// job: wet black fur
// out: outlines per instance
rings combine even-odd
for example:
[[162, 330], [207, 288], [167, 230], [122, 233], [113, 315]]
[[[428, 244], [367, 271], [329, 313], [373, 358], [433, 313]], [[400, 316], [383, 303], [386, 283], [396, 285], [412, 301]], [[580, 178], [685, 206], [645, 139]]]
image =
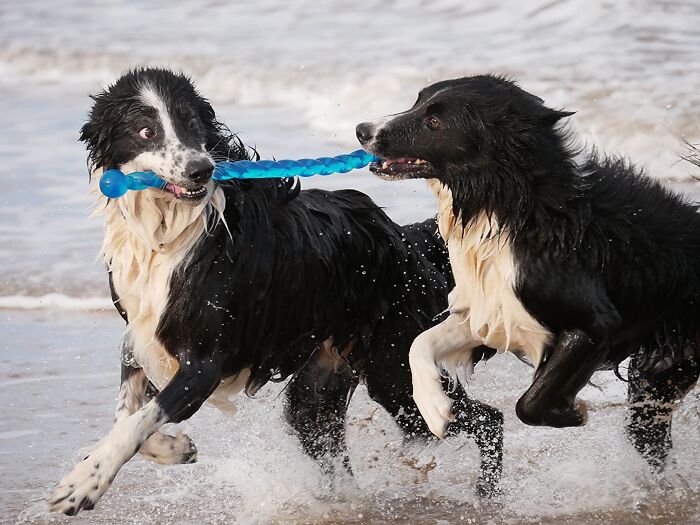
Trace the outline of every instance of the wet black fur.
[[[433, 319], [445, 309], [450, 275], [446, 250], [436, 235], [435, 219], [404, 228], [391, 221], [366, 195], [354, 190], [329, 191], [300, 189], [296, 180], [233, 181], [219, 184], [226, 196], [225, 224], [213, 217], [208, 231], [171, 278], [168, 304], [158, 326], [157, 337], [181, 365], [174, 379], [154, 398], [173, 422], [191, 417], [222, 379], [251, 367], [247, 390], [251, 395], [267, 382], [293, 377], [287, 391], [287, 416], [309, 454], [320, 460], [330, 457], [347, 458], [344, 440], [345, 409], [357, 382], [365, 379], [371, 396], [390, 411], [404, 431], [423, 436], [430, 435], [412, 400], [407, 350], [416, 335], [437, 322]], [[198, 120], [195, 132], [203, 134], [209, 151], [216, 160], [242, 160], [252, 156], [240, 140], [216, 120], [211, 105], [196, 92], [188, 78], [163, 70], [133, 70], [95, 99], [95, 104], [80, 137], [88, 145], [90, 166], [97, 168], [117, 167], [134, 156], [128, 129], [138, 128], [139, 107], [135, 94], [144, 81], [149, 83], [171, 104], [186, 114], [190, 107]], [[502, 417], [498, 410], [468, 399], [463, 389], [454, 393], [459, 413], [451, 432], [467, 431], [476, 435], [484, 463], [479, 486], [484, 495], [492, 492], [500, 476]], [[320, 343], [330, 337], [340, 350], [352, 344], [352, 350], [338, 370], [320, 366], [314, 356]]]
[[[700, 369], [700, 217], [697, 204], [669, 190], [623, 159], [602, 156], [573, 147], [570, 134], [559, 125], [560, 119], [572, 113], [553, 110], [506, 78], [489, 75], [442, 81], [423, 90], [413, 108], [394, 117], [371, 137], [360, 124], [358, 134], [374, 154], [387, 158], [416, 157], [430, 162], [423, 178], [436, 178], [452, 190], [455, 212], [466, 228], [482, 212], [494, 217], [511, 238], [518, 275], [516, 293], [528, 311], [555, 334], [555, 340], [533, 386], [518, 403], [518, 415], [527, 423], [566, 426], [583, 423], [578, 414], [567, 411], [575, 396], [596, 368], [634, 356], [630, 364], [631, 436], [635, 445], [656, 467], [663, 464], [670, 442], [670, 407], [662, 404], [681, 398], [697, 380]], [[553, 413], [545, 412], [542, 397], [562, 395]], [[666, 422], [654, 431], [655, 419]]]

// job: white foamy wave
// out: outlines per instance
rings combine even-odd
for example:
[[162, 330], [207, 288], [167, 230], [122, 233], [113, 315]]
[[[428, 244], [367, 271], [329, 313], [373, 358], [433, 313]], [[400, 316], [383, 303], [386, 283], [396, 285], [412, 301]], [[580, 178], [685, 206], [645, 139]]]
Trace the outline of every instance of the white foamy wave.
[[112, 300], [106, 297], [74, 297], [58, 293], [51, 293], [38, 296], [16, 295], [4, 296], [0, 296], [0, 310], [51, 310], [74, 311], [99, 311], [110, 310], [114, 308]]
[[[421, 88], [436, 80], [493, 71], [515, 76], [525, 89], [542, 96], [550, 106], [579, 110], [571, 121], [583, 143], [608, 153], [628, 156], [655, 177], [672, 181], [689, 181], [696, 170], [687, 163], [677, 161], [687, 151], [683, 141], [697, 142], [700, 137], [700, 118], [695, 101], [700, 75], [688, 74], [687, 82], [670, 85], [664, 82], [670, 73], [661, 73], [658, 78], [627, 78], [622, 86], [611, 87], [606, 75], [592, 76], [579, 65], [572, 65], [563, 72], [557, 67], [542, 67], [536, 75], [523, 64], [517, 63], [495, 67], [486, 63], [470, 63], [466, 66], [429, 69], [417, 66], [385, 65], [378, 71], [371, 69], [347, 75], [332, 67], [286, 65], [271, 69], [231, 59], [223, 61], [208, 57], [179, 57], [176, 61], [144, 56], [81, 51], [31, 50], [0, 50], [0, 76], [6, 84], [16, 87], [27, 80], [78, 86], [93, 93], [113, 81], [123, 72], [134, 66], [165, 66], [191, 74], [201, 91], [217, 106], [232, 103], [240, 107], [283, 107], [293, 110], [295, 118], [341, 148], [354, 149], [358, 146], [354, 133], [356, 123], [408, 109]], [[240, 131], [240, 122], [226, 121], [234, 131]], [[298, 127], [300, 122], [288, 122], [289, 129]], [[256, 143], [265, 143], [265, 136], [256, 138]]]

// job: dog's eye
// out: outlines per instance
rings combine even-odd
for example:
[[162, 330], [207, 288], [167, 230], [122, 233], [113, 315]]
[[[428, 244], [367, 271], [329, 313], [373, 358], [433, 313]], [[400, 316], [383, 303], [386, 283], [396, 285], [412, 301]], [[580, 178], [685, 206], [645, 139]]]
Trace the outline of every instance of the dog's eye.
[[438, 117], [434, 116], [430, 116], [425, 118], [425, 122], [426, 126], [432, 130], [436, 130], [442, 127], [442, 123]]
[[144, 139], [150, 139], [154, 137], [155, 136], [155, 132], [150, 128], [146, 127], [143, 127], [139, 132], [140, 137]]
[[194, 117], [192, 117], [189, 121], [188, 125], [190, 129], [196, 129], [198, 124], [197, 121], [198, 120]]

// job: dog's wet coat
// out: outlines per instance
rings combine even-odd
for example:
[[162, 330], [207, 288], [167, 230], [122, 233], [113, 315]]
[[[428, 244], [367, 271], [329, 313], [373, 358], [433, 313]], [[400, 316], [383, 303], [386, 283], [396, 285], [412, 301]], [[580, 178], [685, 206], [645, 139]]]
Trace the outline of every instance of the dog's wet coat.
[[[655, 466], [662, 467], [670, 444], [671, 401], [682, 398], [700, 374], [700, 217], [697, 206], [670, 191], [621, 160], [590, 155], [582, 164], [576, 160], [578, 152], [557, 122], [572, 113], [554, 110], [507, 79], [488, 75], [439, 82], [422, 90], [413, 108], [385, 119], [359, 124], [356, 133], [364, 148], [383, 159], [370, 168], [385, 179], [427, 178], [439, 198], [440, 230], [447, 241], [456, 284], [451, 296], [451, 314], [444, 322], [418, 336], [410, 351], [415, 400], [432, 431], [440, 437], [451, 418], [451, 401], [443, 394], [438, 365], [463, 379], [458, 370], [469, 363], [472, 349], [483, 342], [498, 349], [525, 352], [537, 367], [533, 384], [517, 403], [516, 412], [524, 422], [536, 425], [571, 426], [584, 424], [588, 413], [574, 398], [596, 369], [631, 356], [629, 434], [637, 449]], [[655, 372], [649, 361], [662, 365]], [[644, 355], [659, 355], [659, 359], [645, 359]]]
[[[349, 396], [359, 380], [364, 380], [372, 397], [386, 407], [403, 430], [417, 437], [430, 435], [410, 396], [409, 345], [445, 309], [450, 276], [445, 248], [435, 234], [435, 220], [406, 227], [397, 226], [365, 195], [356, 191], [301, 191], [294, 180], [233, 181], [215, 184], [210, 178], [215, 161], [249, 159], [249, 151], [215, 119], [214, 111], [186, 77], [157, 69], [133, 70], [97, 97], [83, 134], [95, 178], [105, 169], [152, 170], [168, 182], [166, 189], [131, 192], [119, 200], [102, 199], [100, 206], [107, 223], [103, 251], [115, 304], [127, 323], [122, 345], [122, 383], [114, 428], [56, 487], [49, 501], [51, 510], [70, 514], [94, 507], [123, 464], [140, 450], [148, 458], [163, 463], [194, 462], [197, 450], [186, 435], [167, 436], [158, 430], [163, 424], [188, 419], [213, 392], [218, 405], [243, 387], [251, 395], [266, 383], [294, 376], [287, 392], [287, 415], [308, 453], [318, 459], [346, 455], [343, 422]], [[484, 463], [477, 489], [484, 495], [493, 493], [501, 472], [502, 416], [497, 410], [468, 399], [461, 388], [452, 395], [462, 410], [452, 432], [466, 431], [475, 436]], [[346, 365], [329, 367], [319, 354], [331, 348]]]

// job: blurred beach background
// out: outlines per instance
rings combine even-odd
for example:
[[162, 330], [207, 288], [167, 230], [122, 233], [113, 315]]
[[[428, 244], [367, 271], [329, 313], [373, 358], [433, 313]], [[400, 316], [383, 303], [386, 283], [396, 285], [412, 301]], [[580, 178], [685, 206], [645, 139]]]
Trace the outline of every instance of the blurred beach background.
[[[499, 356], [477, 371], [470, 393], [503, 409], [506, 415], [504, 493], [497, 503], [481, 504], [472, 493], [479, 460], [473, 443], [462, 437], [443, 444], [402, 446], [402, 434], [360, 387], [349, 409], [348, 437], [355, 478], [329, 486], [283, 423], [281, 384], [264, 389], [255, 399], [240, 398], [234, 419], [206, 406], [181, 428], [192, 435], [200, 450], [198, 464], [165, 468], [137, 457], [126, 465], [96, 509], [75, 519], [47, 515], [41, 500], [77, 459], [77, 450], [101, 437], [110, 428], [119, 378], [118, 340], [123, 325], [110, 303], [105, 271], [96, 259], [102, 236], [101, 219], [92, 217], [84, 147], [76, 138], [92, 102], [88, 98], [132, 66], [164, 65], [190, 74], [223, 121], [266, 158], [320, 156], [356, 150], [355, 123], [409, 108], [421, 87], [441, 79], [487, 72], [509, 74], [551, 106], [578, 111], [570, 122], [585, 144], [628, 157], [668, 184], [700, 200], [699, 169], [680, 159], [689, 143], [700, 143], [700, 2], [679, 0], [387, 1], [222, 1], [172, 2], [35, 0], [0, 4], [0, 333], [0, 523], [324, 523], [700, 523], [700, 395], [697, 386], [675, 416], [673, 460], [662, 490], [623, 435], [625, 385], [609, 373], [599, 373], [582, 394], [591, 404], [590, 423], [582, 429], [562, 430], [525, 427], [514, 416], [513, 407], [531, 372], [513, 358]], [[356, 188], [368, 193], [398, 222], [421, 220], [435, 213], [434, 199], [421, 181], [386, 183], [363, 171], [303, 181], [303, 187]]]

